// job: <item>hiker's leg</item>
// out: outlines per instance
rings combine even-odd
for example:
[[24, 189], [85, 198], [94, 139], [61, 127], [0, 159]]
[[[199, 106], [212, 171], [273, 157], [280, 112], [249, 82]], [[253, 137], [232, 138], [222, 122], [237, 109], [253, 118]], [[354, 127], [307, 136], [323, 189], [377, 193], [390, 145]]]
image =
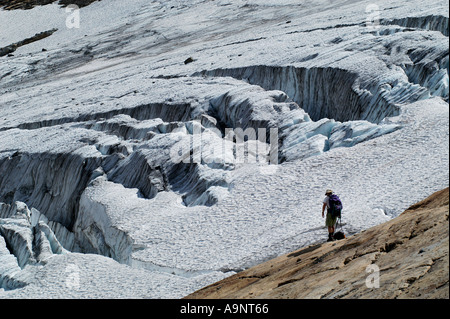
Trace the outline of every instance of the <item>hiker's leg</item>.
[[333, 235], [334, 233], [334, 227], [330, 226], [328, 226], [328, 240], [326, 241], [334, 241]]
[[327, 241], [333, 241], [334, 227], [334, 221], [332, 217], [327, 212], [326, 221], [326, 225], [328, 229], [328, 233], [329, 237]]

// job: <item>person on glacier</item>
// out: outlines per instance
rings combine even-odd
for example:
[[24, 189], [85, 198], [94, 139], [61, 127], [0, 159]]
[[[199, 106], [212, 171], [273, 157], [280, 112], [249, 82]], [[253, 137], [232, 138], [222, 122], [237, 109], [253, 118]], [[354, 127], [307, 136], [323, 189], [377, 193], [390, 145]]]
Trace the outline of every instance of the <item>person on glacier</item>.
[[326, 216], [324, 214], [325, 208], [327, 209], [325, 224], [328, 228], [328, 234], [329, 236], [327, 241], [332, 241], [334, 240], [333, 236], [335, 231], [335, 227], [337, 220], [340, 216], [342, 207], [342, 203], [340, 201], [339, 197], [333, 194], [332, 190], [328, 189], [325, 194], [326, 196], [323, 201], [322, 212], [322, 219]]

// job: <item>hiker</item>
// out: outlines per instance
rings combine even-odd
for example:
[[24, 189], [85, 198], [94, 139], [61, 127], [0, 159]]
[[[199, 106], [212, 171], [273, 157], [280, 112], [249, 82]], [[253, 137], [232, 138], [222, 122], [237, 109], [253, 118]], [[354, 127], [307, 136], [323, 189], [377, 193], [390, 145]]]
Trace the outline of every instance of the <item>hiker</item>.
[[338, 215], [333, 216], [331, 211], [330, 198], [333, 194], [332, 190], [328, 189], [325, 194], [326, 196], [323, 201], [322, 214], [322, 218], [324, 218], [324, 212], [326, 207], [327, 209], [326, 219], [325, 223], [328, 228], [328, 234], [329, 236], [327, 241], [334, 241], [333, 234], [334, 236], [336, 222], [337, 222]]

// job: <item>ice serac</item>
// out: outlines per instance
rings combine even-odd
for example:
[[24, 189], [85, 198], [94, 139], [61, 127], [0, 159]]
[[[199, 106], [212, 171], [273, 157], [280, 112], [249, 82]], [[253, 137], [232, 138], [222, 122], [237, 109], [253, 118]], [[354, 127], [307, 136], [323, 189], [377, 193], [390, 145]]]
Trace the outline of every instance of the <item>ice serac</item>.
[[9, 289], [16, 287], [20, 287], [25, 285], [25, 283], [18, 282], [13, 279], [18, 272], [22, 271], [18, 264], [17, 258], [13, 254], [12, 255], [7, 247], [5, 239], [0, 235], [0, 288]]
[[81, 198], [80, 203], [79, 215], [74, 226], [74, 231], [78, 244], [82, 247], [84, 252], [98, 254], [112, 258], [121, 263], [129, 264], [131, 255], [132, 244], [133, 240], [124, 232], [120, 230], [119, 226], [115, 225], [108, 214], [105, 207], [98, 203], [91, 201], [88, 196], [84, 193]]
[[54, 254], [62, 254], [67, 252], [60, 243], [50, 227], [47, 225], [48, 219], [37, 210], [33, 208], [30, 210], [24, 202], [16, 202], [11, 205], [3, 203], [0, 204], [0, 258], [1, 262], [0, 271], [0, 287], [9, 290], [23, 287], [28, 284], [30, 273], [27, 271], [22, 271], [28, 266], [45, 265]]
[[449, 96], [449, 57], [448, 52], [443, 51], [433, 52], [432, 54], [424, 55], [424, 51], [419, 48], [409, 53], [410, 59], [414, 62], [411, 64], [407, 64], [404, 66], [405, 72], [411, 82], [418, 84], [423, 87], [427, 88], [431, 97], [437, 96], [441, 97], [448, 102]]
[[352, 121], [350, 122], [340, 123], [334, 126], [330, 133], [329, 138], [329, 147], [330, 149], [338, 147], [350, 147], [362, 142], [393, 132], [401, 128], [401, 126], [394, 124], [384, 124], [376, 125], [367, 121]]
[[[326, 117], [333, 118], [340, 120], [344, 119], [350, 120], [361, 115], [359, 114], [353, 114], [352, 110], [358, 110], [357, 94], [351, 89], [358, 75], [343, 70], [331, 68], [298, 68], [291, 66], [282, 67], [276, 66], [258, 65], [247, 67], [209, 70], [200, 72], [193, 75], [213, 76], [217, 77], [229, 76], [238, 79], [248, 81], [248, 83], [258, 85], [267, 90], [279, 90], [284, 92], [303, 109], [315, 120]], [[344, 108], [349, 105], [353, 106], [350, 110]]]
[[209, 113], [219, 120], [223, 127], [230, 128], [235, 128], [239, 127], [243, 129], [251, 128], [256, 131], [260, 128], [265, 128], [276, 127], [281, 118], [283, 118], [283, 113], [287, 113], [294, 109], [299, 109], [299, 107], [295, 102], [289, 101], [289, 97], [283, 91], [267, 91], [258, 86], [250, 86], [244, 85], [240, 88], [237, 88], [211, 100], [210, 105]]
[[0, 232], [7, 242], [11, 249], [13, 253], [17, 258], [19, 267], [24, 268], [28, 264], [35, 264], [36, 262], [33, 252], [33, 233], [28, 220], [21, 218], [13, 218], [11, 219], [3, 219], [0, 226]]
[[[101, 112], [88, 112], [74, 116], [61, 117], [50, 119], [45, 119], [37, 121], [32, 121], [19, 124], [15, 127], [22, 129], [36, 129], [44, 127], [55, 126], [67, 123], [87, 122], [90, 121], [100, 122], [121, 115], [127, 115], [136, 120], [141, 121], [159, 118], [165, 121], [185, 121], [190, 119], [192, 109], [190, 103], [172, 103], [155, 103], [141, 104], [131, 107], [116, 107], [110, 110]], [[2, 130], [9, 129], [12, 127], [2, 128]]]
[[[387, 125], [382, 123], [377, 124], [364, 120], [353, 120], [342, 123], [326, 117], [316, 121], [312, 120], [310, 114], [306, 112], [283, 91], [267, 91], [259, 86], [243, 84], [241, 88], [232, 90], [210, 101], [209, 114], [218, 120], [217, 127], [241, 128], [249, 133], [252, 132], [257, 139], [267, 142], [270, 128], [276, 128], [279, 135], [279, 162], [298, 160], [321, 154], [335, 147], [350, 147], [362, 142], [394, 131], [402, 127], [394, 124]], [[260, 128], [264, 129], [267, 136], [259, 137], [257, 133]], [[345, 133], [335, 133], [339, 131]]]
[[358, 79], [358, 75], [350, 71], [337, 68], [327, 68], [321, 67], [305, 68], [289, 66], [285, 67], [259, 65], [232, 69], [218, 69], [199, 72], [193, 75], [216, 76], [229, 76], [234, 78], [241, 79], [260, 86], [267, 90], [281, 90], [309, 114], [314, 121], [323, 118], [332, 118], [339, 121], [345, 121], [363, 119], [373, 122], [379, 122], [385, 117], [398, 114], [398, 109], [385, 93], [373, 84], [369, 86], [362, 86]]
[[[78, 199], [90, 178], [91, 172], [100, 165], [100, 159], [95, 151], [93, 156], [86, 153], [78, 152], [71, 153], [50, 151], [40, 153], [29, 150], [0, 156], [0, 202], [12, 203], [18, 200], [24, 201], [29, 205], [45, 213], [48, 218], [70, 228], [76, 215]], [[14, 139], [14, 133], [9, 138]]]
[[[161, 191], [173, 191], [182, 195], [185, 205], [210, 205], [216, 202], [215, 198], [203, 194], [212, 186], [227, 187], [226, 172], [233, 164], [231, 155], [223, 157], [225, 153], [221, 146], [230, 144], [223, 140], [218, 130], [211, 132], [196, 121], [178, 125], [173, 125], [173, 131], [166, 131], [167, 125], [163, 128], [163, 133], [155, 135], [148, 141], [135, 148], [134, 152], [107, 173], [108, 179], [129, 188], [138, 188], [142, 196], [150, 199], [155, 197]], [[232, 149], [228, 146], [228, 154], [232, 153]]]
[[281, 160], [291, 161], [297, 159], [304, 159], [309, 157], [318, 155], [330, 149], [328, 139], [333, 128], [337, 123], [333, 120], [327, 119], [323, 119], [316, 122], [312, 121], [306, 121], [293, 125], [284, 131], [282, 133], [283, 142], [281, 150]]
[[398, 25], [403, 27], [423, 29], [424, 30], [428, 30], [439, 31], [444, 35], [448, 37], [449, 35], [449, 18], [442, 15], [429, 15], [425, 16], [409, 17], [399, 18], [395, 18], [390, 20], [388, 19], [383, 19], [380, 24], [389, 25]]

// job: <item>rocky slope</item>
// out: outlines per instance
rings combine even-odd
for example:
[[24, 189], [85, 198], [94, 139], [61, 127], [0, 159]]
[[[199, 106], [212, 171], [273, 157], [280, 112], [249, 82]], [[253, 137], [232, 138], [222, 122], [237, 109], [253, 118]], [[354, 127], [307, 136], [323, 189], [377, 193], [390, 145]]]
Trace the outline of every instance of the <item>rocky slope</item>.
[[[6, 10], [23, 9], [30, 9], [38, 5], [46, 5], [54, 2], [57, 0], [0, 0], [0, 7], [2, 7]], [[80, 7], [86, 6], [95, 1], [96, 0], [59, 0], [59, 4], [64, 6], [72, 4], [78, 5]]]
[[[448, 1], [377, 1], [379, 20], [371, 16], [366, 0], [310, 1], [286, 0], [165, 0], [98, 0], [79, 10], [80, 28], [69, 22], [76, 18], [57, 2], [27, 10], [0, 10], [0, 48], [19, 43], [14, 52], [0, 57], [0, 258], [0, 297], [127, 297], [178, 298], [267, 260], [315, 242], [325, 235], [320, 210], [324, 189], [333, 188], [343, 199], [346, 211], [345, 231], [351, 235], [394, 218], [414, 203], [449, 185], [449, 170], [442, 170], [449, 160], [448, 49]], [[28, 40], [47, 30], [58, 30], [37, 42]]]
[[[410, 207], [395, 219], [339, 241], [312, 245], [274, 259], [246, 270], [191, 294], [186, 298], [449, 298], [449, 189], [447, 188]], [[379, 269], [379, 274], [373, 271]]]

